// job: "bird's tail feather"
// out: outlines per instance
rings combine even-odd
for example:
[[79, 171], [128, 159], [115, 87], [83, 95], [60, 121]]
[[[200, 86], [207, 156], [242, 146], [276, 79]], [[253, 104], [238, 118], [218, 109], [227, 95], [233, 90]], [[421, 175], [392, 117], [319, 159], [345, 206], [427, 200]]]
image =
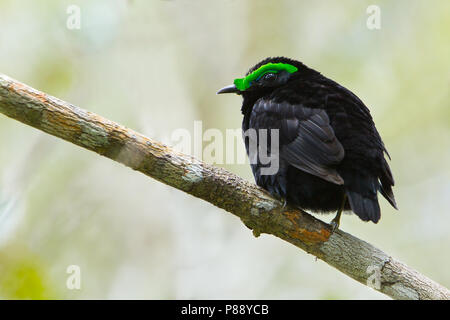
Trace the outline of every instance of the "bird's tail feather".
[[372, 221], [376, 224], [380, 218], [380, 207], [378, 201], [377, 193], [379, 189], [378, 179], [374, 177], [370, 177], [357, 174], [347, 174], [344, 178], [346, 192], [352, 211], [364, 221]]
[[380, 212], [380, 208], [376, 194], [375, 198], [363, 196], [361, 193], [356, 192], [347, 190], [346, 194], [347, 194], [352, 211], [357, 215], [364, 221], [372, 221], [376, 224], [379, 220], [381, 215]]
[[388, 202], [396, 209], [398, 209], [392, 189], [392, 186], [394, 186], [394, 180], [391, 171], [387, 162], [384, 158], [383, 160], [382, 173], [380, 177], [380, 191], [381, 193]]

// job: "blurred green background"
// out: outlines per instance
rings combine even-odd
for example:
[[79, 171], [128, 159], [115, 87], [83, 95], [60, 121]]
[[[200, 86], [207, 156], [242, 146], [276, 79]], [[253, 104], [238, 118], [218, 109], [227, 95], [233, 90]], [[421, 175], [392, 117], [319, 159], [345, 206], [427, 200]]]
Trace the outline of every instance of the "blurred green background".
[[[448, 60], [450, 56], [450, 1], [348, 1], [148, 0], [32, 1], [0, 0], [0, 72], [48, 93], [169, 144], [173, 130], [184, 128], [193, 131], [194, 120], [203, 120], [203, 128], [234, 129], [241, 128], [240, 98], [236, 96], [216, 96], [215, 92], [265, 57], [283, 55], [300, 60], [350, 89], [369, 107], [392, 158], [391, 166], [396, 179], [395, 191], [400, 210], [396, 212], [382, 199], [382, 219], [377, 225], [362, 222], [354, 215], [342, 217], [341, 228], [375, 245], [445, 286], [450, 287], [450, 76]], [[291, 245], [268, 235], [256, 239], [237, 218], [209, 204], [159, 183], [121, 165], [0, 115], [0, 298], [69, 299], [155, 298], [334, 299], [386, 299], [384, 295], [360, 284]], [[373, 3], [381, 8], [381, 30], [368, 30], [366, 8]], [[69, 290], [66, 286], [68, 265], [78, 265], [81, 269], [81, 290]], [[67, 29], [68, 8], [73, 3], [81, 9], [81, 29]], [[240, 176], [253, 181], [248, 164], [222, 165]], [[320, 216], [328, 222], [333, 216]]]

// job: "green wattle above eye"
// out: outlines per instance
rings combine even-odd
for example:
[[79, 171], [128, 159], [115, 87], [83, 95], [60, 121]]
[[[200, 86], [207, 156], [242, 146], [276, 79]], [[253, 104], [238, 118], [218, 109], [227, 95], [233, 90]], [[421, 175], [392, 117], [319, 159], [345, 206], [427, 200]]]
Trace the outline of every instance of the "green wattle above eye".
[[235, 85], [240, 91], [244, 91], [251, 86], [251, 82], [257, 79], [265, 74], [269, 72], [276, 73], [282, 70], [292, 73], [297, 72], [298, 68], [289, 64], [283, 63], [267, 63], [251, 73], [244, 78], [239, 78], [234, 80]]

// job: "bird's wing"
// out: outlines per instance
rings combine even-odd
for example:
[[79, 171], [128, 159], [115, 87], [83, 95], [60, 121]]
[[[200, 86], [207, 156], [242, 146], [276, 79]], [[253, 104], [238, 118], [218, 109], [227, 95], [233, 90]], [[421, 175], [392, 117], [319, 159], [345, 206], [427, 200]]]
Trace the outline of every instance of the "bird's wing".
[[250, 127], [257, 129], [279, 129], [279, 146], [280, 158], [286, 161], [291, 165], [301, 170], [319, 177], [330, 182], [341, 185], [345, 182], [333, 167], [339, 163], [344, 157], [344, 151], [343, 147], [336, 137], [333, 129], [330, 124], [329, 118], [325, 110], [306, 107], [300, 104], [290, 104], [286, 102], [278, 103], [270, 100], [260, 99], [254, 105], [250, 119]]

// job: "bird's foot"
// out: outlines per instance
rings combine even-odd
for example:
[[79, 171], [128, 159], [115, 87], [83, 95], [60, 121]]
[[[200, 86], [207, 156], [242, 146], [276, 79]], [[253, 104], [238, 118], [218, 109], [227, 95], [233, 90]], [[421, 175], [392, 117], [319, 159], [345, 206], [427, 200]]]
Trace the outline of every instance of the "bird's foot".
[[334, 233], [338, 228], [339, 230], [339, 219], [334, 218], [330, 223], [331, 229], [332, 227], [331, 233]]
[[341, 206], [336, 215], [334, 219], [330, 222], [330, 226], [332, 227], [332, 232], [330, 233], [333, 233], [339, 228], [341, 215], [344, 209], [347, 198], [346, 194], [344, 194], [343, 200]]

